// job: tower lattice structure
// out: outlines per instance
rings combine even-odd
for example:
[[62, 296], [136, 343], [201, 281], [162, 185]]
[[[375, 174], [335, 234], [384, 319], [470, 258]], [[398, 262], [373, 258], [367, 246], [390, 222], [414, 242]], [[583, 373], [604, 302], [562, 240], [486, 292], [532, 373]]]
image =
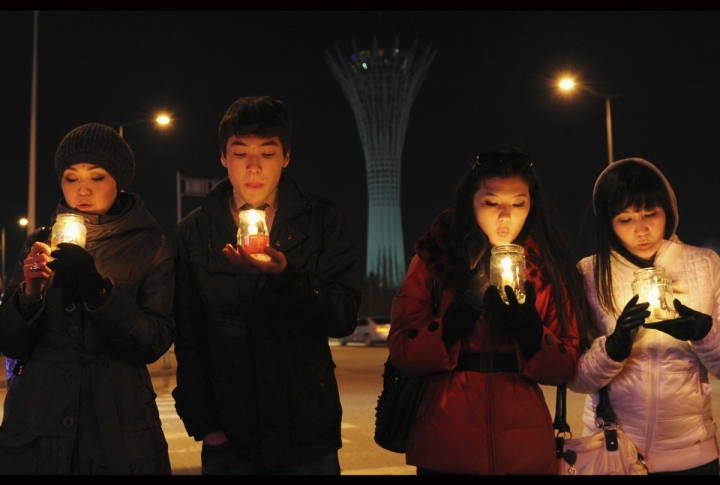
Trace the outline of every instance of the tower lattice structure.
[[397, 37], [391, 49], [380, 48], [375, 37], [369, 49], [360, 50], [352, 40], [353, 53], [347, 58], [336, 45], [338, 60], [327, 52], [326, 60], [353, 109], [366, 161], [367, 187], [369, 201], [366, 275], [374, 274], [386, 286], [399, 287], [405, 275], [405, 264], [400, 199], [401, 175], [401, 160], [411, 107], [437, 51], [430, 46], [420, 55], [416, 57], [417, 39], [410, 50], [401, 49]]

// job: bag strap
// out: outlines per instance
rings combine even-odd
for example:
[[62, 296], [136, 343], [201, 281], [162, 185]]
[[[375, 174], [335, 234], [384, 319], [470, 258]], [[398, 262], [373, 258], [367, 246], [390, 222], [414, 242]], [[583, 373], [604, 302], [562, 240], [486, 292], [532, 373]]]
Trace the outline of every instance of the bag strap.
[[553, 424], [555, 430], [557, 430], [558, 434], [563, 433], [570, 433], [571, 431], [566, 419], [566, 383], [557, 386], [555, 416]]
[[618, 444], [617, 433], [618, 425], [616, 417], [611, 405], [607, 385], [599, 390], [599, 400], [596, 409], [596, 425], [604, 430], [606, 446], [607, 451], [618, 451]]

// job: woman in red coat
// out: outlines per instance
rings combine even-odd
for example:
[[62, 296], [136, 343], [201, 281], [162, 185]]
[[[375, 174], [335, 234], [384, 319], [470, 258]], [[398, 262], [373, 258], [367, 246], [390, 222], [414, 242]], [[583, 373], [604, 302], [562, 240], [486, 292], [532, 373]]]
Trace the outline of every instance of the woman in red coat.
[[[552, 419], [538, 384], [559, 385], [573, 378], [582, 343], [587, 344], [584, 315], [588, 315], [581, 280], [571, 255], [558, 230], [550, 222], [536, 172], [530, 159], [517, 149], [482, 154], [459, 183], [450, 208], [439, 215], [428, 232], [415, 245], [416, 252], [402, 286], [393, 301], [392, 324], [389, 341], [391, 363], [408, 376], [431, 375], [411, 433], [406, 456], [408, 464], [418, 466], [418, 474], [450, 473], [469, 474], [555, 474], [557, 469]], [[524, 303], [519, 303], [510, 287], [499, 289], [489, 283], [488, 271], [491, 247], [511, 243], [524, 246], [527, 267]], [[433, 280], [443, 287], [438, 312], [433, 312]], [[507, 291], [509, 304], [504, 303], [498, 291]]]

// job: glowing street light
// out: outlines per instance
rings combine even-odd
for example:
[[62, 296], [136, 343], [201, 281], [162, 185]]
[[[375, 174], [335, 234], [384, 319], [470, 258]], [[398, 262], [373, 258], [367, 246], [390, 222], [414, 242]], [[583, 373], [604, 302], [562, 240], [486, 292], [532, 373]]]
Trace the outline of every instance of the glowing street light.
[[586, 85], [577, 83], [571, 78], [567, 77], [562, 79], [558, 82], [558, 86], [562, 91], [571, 92], [576, 88], [587, 92], [595, 96], [605, 99], [606, 117], [607, 147], [608, 145], [608, 164], [612, 164], [614, 160], [613, 151], [612, 130], [611, 109], [610, 102], [611, 98], [617, 97], [617, 95], [608, 95], [595, 90]]
[[[140, 124], [146, 122], [150, 122], [150, 118], [144, 117], [133, 121], [121, 123], [113, 123], [118, 126], [118, 132], [120, 136], [124, 138], [124, 127], [129, 126]], [[167, 126], [171, 123], [171, 119], [169, 115], [164, 113], [161, 113], [153, 120], [156, 124], [163, 127]]]

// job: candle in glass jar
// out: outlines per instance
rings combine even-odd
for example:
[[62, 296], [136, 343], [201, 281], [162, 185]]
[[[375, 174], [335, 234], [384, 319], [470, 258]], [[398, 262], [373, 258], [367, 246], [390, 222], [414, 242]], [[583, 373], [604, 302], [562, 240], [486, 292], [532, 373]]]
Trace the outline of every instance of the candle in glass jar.
[[58, 214], [51, 230], [51, 251], [56, 249], [60, 243], [71, 243], [85, 248], [87, 233], [83, 217], [77, 214]]
[[268, 261], [271, 258], [263, 252], [263, 248], [269, 245], [269, 233], [266, 222], [266, 215], [264, 210], [251, 209], [247, 210], [241, 210], [239, 213], [239, 222], [237, 236], [237, 245], [241, 247], [253, 257], [260, 260]]
[[634, 294], [639, 296], [638, 303], [648, 302], [648, 309], [650, 316], [646, 318], [646, 322], [652, 322], [669, 319], [676, 318], [677, 314], [672, 306], [673, 297], [672, 282], [667, 276], [662, 269], [654, 267], [649, 267], [638, 270], [634, 272], [634, 280], [632, 284], [632, 290]]
[[490, 283], [498, 288], [500, 294], [503, 300], [508, 303], [506, 294], [504, 288], [510, 286], [521, 304], [525, 301], [525, 295], [524, 288], [526, 267], [525, 262], [524, 249], [522, 246], [511, 244], [495, 246], [491, 249], [490, 268]]

